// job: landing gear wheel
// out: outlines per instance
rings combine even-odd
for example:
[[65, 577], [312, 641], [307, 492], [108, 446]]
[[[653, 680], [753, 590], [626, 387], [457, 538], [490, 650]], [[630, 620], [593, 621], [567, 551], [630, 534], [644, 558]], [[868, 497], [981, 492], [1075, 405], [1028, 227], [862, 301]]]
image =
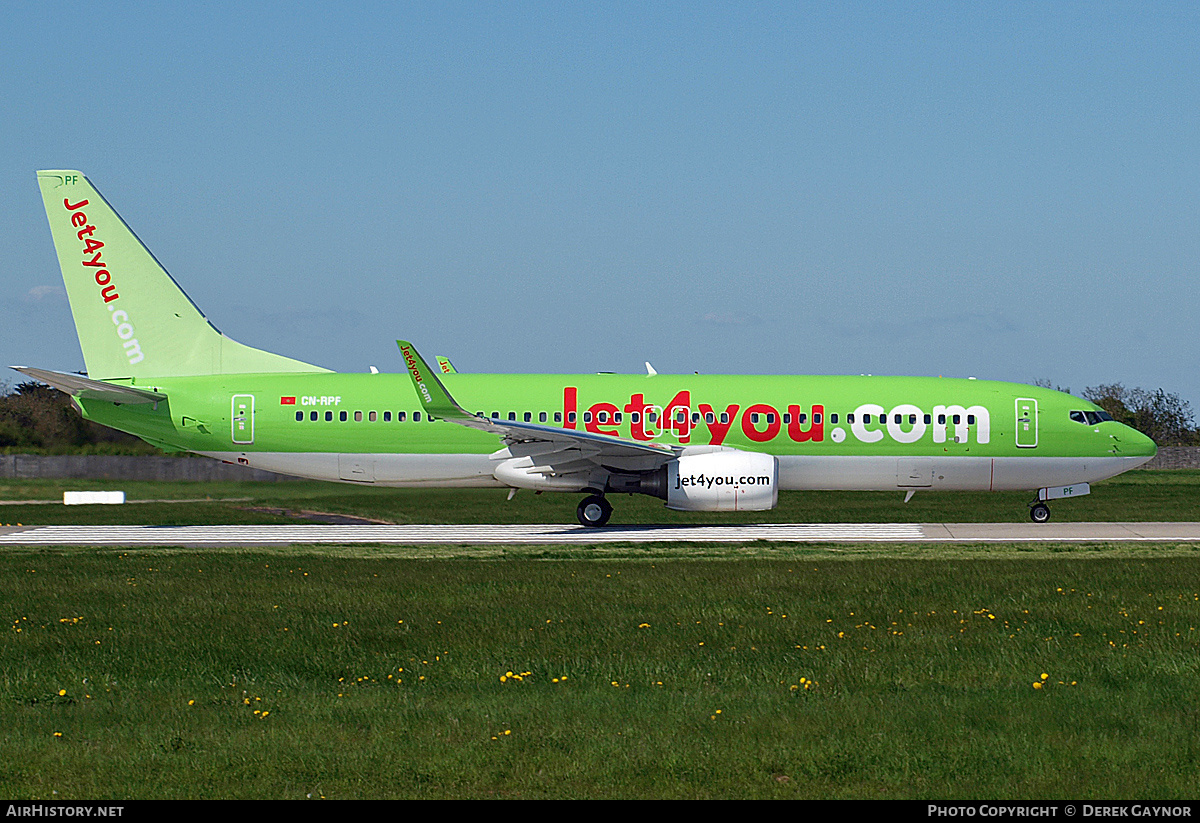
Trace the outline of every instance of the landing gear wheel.
[[602, 527], [608, 522], [613, 510], [611, 505], [602, 495], [593, 495], [584, 499], [577, 508], [577, 517], [581, 525], [592, 528]]
[[1050, 517], [1050, 510], [1044, 503], [1038, 503], [1030, 507], [1030, 516], [1032, 521], [1036, 523], [1044, 523], [1048, 521]]

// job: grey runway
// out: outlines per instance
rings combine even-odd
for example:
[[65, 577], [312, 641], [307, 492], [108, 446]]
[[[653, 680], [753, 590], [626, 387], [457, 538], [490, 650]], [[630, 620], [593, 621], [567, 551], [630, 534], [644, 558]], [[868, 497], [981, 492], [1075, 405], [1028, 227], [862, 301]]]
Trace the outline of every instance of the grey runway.
[[303, 545], [307, 544], [476, 545], [584, 545], [634, 543], [747, 543], [756, 541], [810, 543], [1164, 542], [1200, 542], [1200, 523], [1141, 523], [1067, 523], [869, 524], [777, 524], [698, 526], [613, 526], [596, 530], [572, 525], [281, 525], [237, 526], [57, 526], [0, 528], [0, 546], [75, 546], [120, 547], [151, 546], [209, 547]]

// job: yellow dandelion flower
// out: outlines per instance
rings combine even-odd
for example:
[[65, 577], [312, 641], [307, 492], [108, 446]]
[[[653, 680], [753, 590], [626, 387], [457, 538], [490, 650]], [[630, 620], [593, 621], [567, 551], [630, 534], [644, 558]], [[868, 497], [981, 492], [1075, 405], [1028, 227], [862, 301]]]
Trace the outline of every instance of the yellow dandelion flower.
[[1032, 687], [1036, 690], [1039, 690], [1043, 688], [1043, 685], [1041, 681], [1036, 681], [1032, 683]]

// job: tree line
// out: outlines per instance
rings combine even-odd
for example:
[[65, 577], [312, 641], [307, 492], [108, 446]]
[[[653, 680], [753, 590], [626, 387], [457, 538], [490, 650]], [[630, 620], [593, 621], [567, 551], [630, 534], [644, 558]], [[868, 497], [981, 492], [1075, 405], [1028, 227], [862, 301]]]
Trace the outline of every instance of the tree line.
[[[64, 393], [35, 381], [15, 384], [0, 383], [0, 451], [7, 453], [37, 453], [60, 454], [77, 453], [154, 454], [160, 451], [136, 437], [85, 420], [73, 406], [70, 397]], [[1128, 388], [1119, 382], [1086, 388], [1082, 393], [1083, 397], [1101, 407], [1118, 421], [1145, 433], [1161, 446], [1200, 445], [1200, 436], [1190, 404], [1176, 394], [1157, 389]], [[1053, 389], [1048, 380], [1036, 380], [1035, 385]]]
[[86, 420], [72, 404], [67, 394], [38, 382], [28, 381], [16, 385], [0, 384], [0, 452], [56, 454], [88, 453], [111, 454], [159, 454], [159, 450], [136, 437]]

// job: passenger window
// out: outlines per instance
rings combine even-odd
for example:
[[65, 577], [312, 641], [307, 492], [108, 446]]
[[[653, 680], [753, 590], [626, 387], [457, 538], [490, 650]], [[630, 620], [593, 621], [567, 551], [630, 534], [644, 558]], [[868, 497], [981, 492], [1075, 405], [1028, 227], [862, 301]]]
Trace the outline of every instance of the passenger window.
[[952, 421], [954, 425], [959, 425], [961, 421], [961, 415], [953, 415]]
[[314, 411], [313, 411], [311, 412], [310, 413], [310, 421], [317, 421], [318, 419], [318, 412]]
[[759, 413], [753, 413], [749, 416], [751, 416], [751, 420], [752, 424], [759, 424]]
[[377, 422], [377, 412], [371, 411], [368, 415], [369, 422]]
[[532, 422], [532, 412], [525, 412], [523, 416], [523, 422]]
[[704, 418], [707, 424], [711, 424], [715, 423], [715, 417], [714, 413], [710, 412], [705, 414]]
[[[854, 413], [851, 413], [846, 416], [847, 423], [852, 424], [855, 422], [855, 417]], [[835, 423], [837, 422], [836, 418], [832, 421]]]
[[361, 422], [363, 419], [363, 413], [360, 411], [354, 411], [354, 418], [356, 422]]
[[509, 421], [511, 421], [515, 422], [516, 420], [516, 413], [511, 411], [509, 411], [507, 416]]
[[405, 411], [398, 411], [397, 414], [397, 422], [406, 422], [406, 417], [407, 415]]
[[583, 423], [592, 423], [592, 415], [591, 411], [586, 411], [583, 415]]
[[328, 422], [333, 420], [333, 412], [331, 411], [327, 411], [325, 412], [325, 416], [324, 420]]
[[413, 422], [421, 422], [421, 412], [417, 411], [419, 412], [414, 412], [412, 418]]
[[341, 411], [339, 414], [339, 421], [343, 422], [347, 421], [348, 417], [348, 413], [345, 411]]
[[967, 420], [968, 425], [975, 425], [976, 421], [976, 419], [974, 415], [968, 415]]
[[928, 414], [924, 414], [923, 419], [924, 424], [928, 425], [931, 424], [932, 419], [930, 414], [926, 413]]
[[720, 422], [723, 424], [729, 424], [729, 416], [728, 412], [722, 412], [720, 415]]
[[568, 422], [573, 424], [577, 422], [577, 413], [573, 411], [568, 413]]
[[539, 412], [539, 423], [546, 423], [548, 418], [547, 413], [545, 412]]
[[295, 419], [298, 421], [303, 421], [304, 417], [304, 415], [303, 411], [297, 411], [295, 414]]
[[562, 423], [562, 412], [555, 412], [553, 417], [554, 423]]
[[391, 412], [386, 410], [383, 414], [383, 422], [391, 422]]

